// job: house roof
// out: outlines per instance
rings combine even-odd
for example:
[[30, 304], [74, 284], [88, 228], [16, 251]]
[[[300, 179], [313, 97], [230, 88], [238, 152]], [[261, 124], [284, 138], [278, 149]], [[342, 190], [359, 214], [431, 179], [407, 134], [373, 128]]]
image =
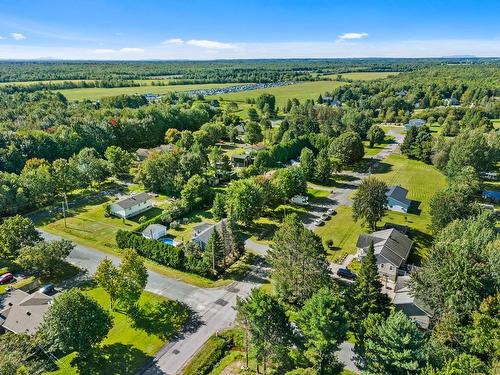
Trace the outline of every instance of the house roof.
[[395, 306], [395, 308], [402, 311], [424, 329], [428, 328], [430, 323], [430, 319], [433, 315], [432, 309], [415, 297], [412, 293], [409, 283], [410, 276], [400, 276], [396, 282], [394, 298], [392, 302]]
[[150, 235], [152, 233], [156, 233], [166, 231], [166, 226], [159, 224], [150, 224], [144, 229], [142, 233], [146, 235]]
[[146, 202], [146, 201], [151, 199], [151, 197], [148, 193], [144, 192], [139, 194], [131, 196], [114, 203], [124, 209], [130, 208], [142, 203]]
[[232, 154], [231, 157], [233, 160], [245, 160], [250, 158], [250, 156], [246, 154]]
[[386, 196], [395, 200], [398, 202], [402, 203], [402, 205], [408, 207], [411, 205], [411, 201], [406, 198], [408, 191], [400, 186], [396, 185], [397, 186], [389, 186], [387, 191]]
[[361, 234], [358, 239], [356, 246], [357, 248], [368, 249], [368, 248], [372, 242], [374, 246], [374, 252], [378, 262], [387, 262], [399, 267], [405, 263], [406, 261], [413, 243], [407, 236], [395, 229], [388, 229], [374, 232], [371, 234]]
[[146, 158], [153, 153], [162, 152], [172, 151], [176, 147], [174, 144], [170, 143], [168, 144], [164, 144], [157, 147], [148, 149], [144, 148], [140, 148], [136, 150], [136, 156], [144, 159]]
[[426, 122], [425, 120], [417, 118], [418, 119], [413, 119], [409, 120], [409, 122], [404, 126], [407, 127], [415, 126], [418, 127], [423, 126]]
[[34, 334], [38, 328], [43, 319], [43, 317], [50, 305], [52, 298], [40, 292], [36, 292], [31, 295], [18, 289], [16, 289], [9, 292], [5, 298], [5, 309], [0, 312], [0, 317], [2, 320], [2, 326], [9, 331], [16, 333], [21, 333]]
[[222, 226], [223, 223], [226, 223], [226, 219], [224, 219], [215, 224], [204, 223], [197, 226], [193, 229], [193, 234], [192, 238], [194, 241], [201, 242], [205, 244], [209, 242], [208, 241], [214, 230], [215, 229], [220, 230]]

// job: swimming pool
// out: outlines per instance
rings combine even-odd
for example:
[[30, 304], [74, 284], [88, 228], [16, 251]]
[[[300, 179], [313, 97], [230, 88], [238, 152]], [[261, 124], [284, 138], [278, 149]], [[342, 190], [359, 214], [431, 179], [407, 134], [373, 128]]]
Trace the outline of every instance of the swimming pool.
[[164, 238], [160, 238], [160, 242], [161, 241], [164, 243], [174, 246], [174, 241], [173, 239], [166, 237], [162, 237]]

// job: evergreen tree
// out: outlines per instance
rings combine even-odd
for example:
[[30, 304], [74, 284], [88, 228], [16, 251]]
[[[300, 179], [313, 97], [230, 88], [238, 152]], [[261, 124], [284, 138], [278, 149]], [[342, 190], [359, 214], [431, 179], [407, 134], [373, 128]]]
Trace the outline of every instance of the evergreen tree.
[[214, 219], [219, 221], [226, 217], [226, 211], [225, 204], [226, 206], [225, 198], [224, 194], [219, 193], [215, 195], [215, 196], [212, 207], [212, 214], [214, 218]]
[[308, 148], [306, 147], [302, 149], [300, 156], [300, 167], [302, 170], [306, 179], [309, 180], [313, 177], [315, 168], [315, 161], [313, 152]]
[[353, 284], [350, 293], [348, 293], [348, 300], [350, 316], [350, 326], [356, 338], [355, 350], [358, 356], [363, 358], [364, 348], [364, 333], [363, 321], [371, 314], [380, 314], [383, 316], [387, 315], [389, 300], [387, 296], [381, 292], [382, 284], [380, 281], [374, 253], [373, 242], [369, 248], [366, 255], [362, 258], [360, 270], [357, 278]]
[[322, 104], [323, 102], [323, 98], [321, 94], [320, 94], [317, 100], [318, 105], [319, 104]]
[[382, 374], [406, 375], [418, 373], [420, 368], [424, 365], [426, 358], [423, 349], [425, 338], [416, 325], [402, 311], [391, 314], [386, 320], [380, 315], [370, 315], [365, 319], [364, 324], [365, 335], [364, 340], [364, 347], [365, 345], [363, 368], [370, 374]]
[[217, 275], [222, 269], [224, 258], [225, 251], [223, 242], [219, 233], [215, 227], [212, 233], [204, 250], [204, 259], [211, 267], [213, 275]]
[[273, 238], [273, 243], [268, 253], [268, 257], [273, 268], [272, 275], [279, 297], [288, 303], [300, 305], [316, 291], [330, 282], [330, 272], [324, 249], [320, 238], [310, 230], [304, 227], [299, 217], [294, 213], [285, 217], [283, 224], [276, 232]]

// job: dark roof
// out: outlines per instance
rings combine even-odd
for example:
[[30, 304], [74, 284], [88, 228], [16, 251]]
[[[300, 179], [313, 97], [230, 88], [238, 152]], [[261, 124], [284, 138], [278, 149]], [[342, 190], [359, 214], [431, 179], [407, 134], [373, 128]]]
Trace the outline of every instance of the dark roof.
[[115, 204], [119, 205], [121, 208], [125, 209], [133, 207], [150, 199], [151, 199], [151, 197], [148, 193], [144, 192], [143, 193], [137, 194], [124, 199], [117, 202]]
[[402, 266], [406, 262], [413, 243], [407, 236], [395, 229], [389, 229], [378, 231], [371, 234], [361, 234], [358, 239], [356, 246], [358, 248], [367, 249], [373, 241], [374, 247], [374, 252], [379, 263], [388, 262], [398, 267]]
[[245, 160], [250, 158], [250, 156], [245, 154], [234, 154], [230, 156], [233, 160], [237, 159], [238, 160]]
[[483, 192], [483, 197], [491, 199], [496, 199], [496, 200], [500, 199], [500, 191], [486, 190], [484, 191]]
[[408, 191], [400, 186], [396, 185], [397, 186], [389, 186], [386, 195], [389, 199], [389, 197], [409, 207], [411, 203], [411, 201], [406, 198]]
[[224, 219], [218, 222], [219, 223], [213, 224], [203, 223], [197, 226], [193, 229], [193, 234], [192, 239], [202, 243], [207, 244], [210, 237], [215, 229], [217, 229], [219, 233], [221, 228], [222, 224], [226, 222], [226, 219]]

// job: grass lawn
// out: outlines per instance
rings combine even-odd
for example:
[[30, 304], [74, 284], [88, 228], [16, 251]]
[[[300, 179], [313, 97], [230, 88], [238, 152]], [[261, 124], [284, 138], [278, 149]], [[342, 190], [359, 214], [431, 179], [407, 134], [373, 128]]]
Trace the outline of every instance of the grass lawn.
[[[433, 166], [415, 160], [411, 160], [395, 152], [386, 159], [374, 173], [374, 176], [384, 181], [389, 185], [400, 185], [408, 190], [408, 199], [413, 201], [414, 206], [410, 213], [401, 213], [388, 210], [382, 221], [378, 223], [379, 228], [388, 223], [393, 224], [404, 225], [409, 228], [408, 234], [415, 243], [408, 263], [418, 264], [431, 245], [432, 237], [428, 227], [430, 223], [429, 205], [430, 199], [435, 192], [445, 186], [446, 182], [445, 177]], [[352, 218], [352, 207], [342, 206], [337, 209], [337, 215], [316, 230], [316, 233], [322, 237], [323, 241], [332, 240], [334, 248], [328, 251], [329, 259], [333, 261], [339, 261], [347, 254], [355, 254], [355, 244], [360, 233], [368, 232], [368, 228], [359, 223], [355, 223]]]
[[[177, 330], [186, 324], [189, 316], [184, 307], [180, 307], [177, 303], [168, 300], [160, 296], [144, 291], [139, 301], [139, 305], [142, 311], [137, 318], [133, 318], [120, 312], [108, 310], [113, 318], [113, 326], [108, 335], [97, 350], [94, 359], [85, 363], [75, 363], [76, 353], [70, 353], [59, 360], [59, 369], [48, 374], [57, 375], [82, 374], [88, 373], [111, 374], [135, 374], [163, 345]], [[109, 296], [102, 288], [90, 287], [83, 291], [98, 302], [104, 309], [109, 309]], [[153, 315], [147, 315], [152, 311], [160, 311], [157, 304], [165, 301], [165, 307], [171, 313], [165, 317], [173, 324], [160, 323], [152, 319]], [[171, 306], [170, 311], [166, 306]]]
[[[378, 79], [385, 78], [399, 74], [399, 72], [351, 72], [353, 73], [348, 73], [340, 74], [342, 78], [354, 80], [356, 81], [359, 80], [365, 81], [366, 80], [373, 80]], [[338, 78], [337, 77], [339, 74], [329, 74], [322, 77], [334, 78]]]
[[63, 94], [69, 101], [78, 100], [83, 100], [87, 99], [91, 100], [95, 100], [103, 97], [120, 95], [125, 94], [132, 94], [136, 93], [141, 94], [151, 93], [156, 94], [165, 94], [171, 92], [177, 92], [224, 87], [239, 85], [238, 83], [231, 83], [227, 84], [221, 83], [214, 83], [212, 84], [202, 84], [157, 86], [147, 85], [136, 87], [99, 88], [81, 88], [58, 90], [56, 91]]
[[500, 119], [495, 119], [491, 120], [493, 124], [493, 126], [495, 129], [499, 129], [500, 127]]
[[212, 97], [208, 96], [207, 98], [225, 99], [223, 101], [235, 101], [242, 109], [247, 106], [242, 106], [247, 98], [256, 98], [263, 93], [268, 93], [276, 96], [276, 105], [282, 108], [286, 103], [288, 99], [296, 98], [301, 101], [305, 101], [307, 99], [312, 99], [316, 100], [320, 94], [323, 94], [327, 91], [331, 91], [337, 87], [346, 84], [345, 82], [327, 81], [317, 81], [313, 82], [305, 82], [292, 85], [262, 89], [253, 90], [242, 92], [217, 95]]
[[394, 141], [394, 138], [390, 136], [386, 136], [382, 144], [377, 144], [372, 147], [369, 146], [369, 141], [363, 141], [365, 154], [365, 157], [369, 157], [377, 155], [377, 154], [381, 151], [389, 144]]
[[310, 199], [319, 198], [324, 198], [328, 197], [331, 193], [330, 194], [330, 190], [319, 189], [312, 187], [308, 187], [307, 189], [307, 193]]

